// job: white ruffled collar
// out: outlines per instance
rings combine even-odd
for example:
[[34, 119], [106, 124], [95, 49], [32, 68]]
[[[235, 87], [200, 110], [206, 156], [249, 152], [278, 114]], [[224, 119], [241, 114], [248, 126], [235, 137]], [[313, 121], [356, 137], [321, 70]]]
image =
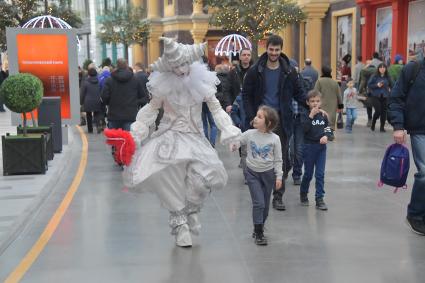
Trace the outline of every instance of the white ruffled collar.
[[192, 105], [204, 102], [206, 98], [216, 94], [216, 87], [220, 82], [215, 73], [208, 70], [206, 65], [200, 62], [196, 62], [190, 65], [190, 71], [189, 75], [182, 77], [178, 76], [172, 72], [153, 72], [149, 77], [149, 82], [147, 83], [147, 87], [152, 96], [160, 98], [165, 98], [169, 101], [178, 105]]

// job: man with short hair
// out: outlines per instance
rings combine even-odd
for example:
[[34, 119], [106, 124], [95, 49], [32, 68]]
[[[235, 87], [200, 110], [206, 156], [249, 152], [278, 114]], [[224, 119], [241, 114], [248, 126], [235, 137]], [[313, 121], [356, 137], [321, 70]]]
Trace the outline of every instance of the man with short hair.
[[228, 75], [228, 79], [230, 86], [229, 91], [230, 93], [228, 94], [231, 102], [231, 105], [226, 107], [226, 112], [230, 113], [232, 105], [236, 98], [240, 93], [241, 91], [244, 77], [249, 68], [252, 66], [252, 62], [251, 57], [252, 53], [249, 48], [243, 47], [239, 54], [239, 65], [236, 65], [235, 68], [230, 71]]
[[305, 66], [303, 69], [300, 73], [303, 78], [308, 80], [311, 82], [313, 89], [318, 78], [319, 75], [316, 69], [312, 66], [312, 62], [311, 59], [307, 58], [306, 60], [305, 58]]
[[[306, 106], [306, 97], [299, 77], [295, 68], [291, 67], [288, 57], [282, 53], [283, 41], [281, 37], [277, 35], [271, 35], [268, 39], [266, 45], [267, 50], [251, 68], [247, 72], [243, 83], [242, 92], [243, 103], [246, 113], [246, 126], [253, 120], [260, 105], [267, 105], [277, 110], [280, 117], [280, 122], [275, 131], [280, 137], [282, 146], [283, 164], [283, 170], [286, 179], [288, 173], [290, 164], [288, 156], [288, 146], [289, 138], [292, 134], [293, 113], [292, 106], [293, 97], [301, 105]], [[278, 191], [274, 190], [273, 207], [278, 210], [286, 210], [281, 197], [286, 189], [283, 183], [282, 189]]]
[[368, 121], [366, 127], [370, 127], [372, 123], [372, 112], [373, 110], [369, 92], [367, 87], [369, 79], [370, 79], [372, 75], [376, 72], [377, 68], [372, 64], [372, 60], [367, 60], [365, 66], [360, 72], [359, 86], [358, 90], [360, 95], [364, 96], [367, 100], [361, 100], [362, 104], [363, 103], [367, 110]]
[[405, 143], [406, 139], [406, 131], [410, 136], [413, 159], [417, 168], [417, 172], [414, 176], [414, 183], [412, 188], [411, 199], [408, 207], [406, 221], [414, 232], [421, 235], [425, 235], [425, 60], [423, 59], [417, 62], [411, 62], [404, 66], [402, 70], [399, 78], [390, 94], [388, 106], [388, 119], [394, 129], [393, 137], [395, 142], [401, 144]]
[[133, 69], [134, 71], [134, 75], [139, 82], [140, 82], [143, 87], [144, 94], [144, 99], [141, 103], [140, 107], [142, 107], [149, 102], [149, 94], [146, 85], [148, 81], [148, 74], [144, 71], [142, 63], [138, 62], [134, 65]]
[[103, 103], [108, 106], [108, 111], [107, 115], [108, 119], [108, 128], [121, 129], [129, 131], [131, 125], [135, 120], [139, 107], [146, 98], [146, 94], [144, 93], [142, 84], [137, 80], [129, 68], [126, 59], [117, 59], [117, 69], [112, 72], [111, 77], [106, 79], [101, 95]]
[[375, 68], [379, 68], [378, 67], [382, 62], [383, 64], [382, 60], [381, 60], [378, 52], [374, 52], [373, 55], [373, 57], [371, 63]]
[[357, 63], [354, 68], [353, 79], [353, 80], [355, 84], [355, 88], [358, 89], [359, 89], [360, 75], [361, 70], [363, 69], [365, 65], [363, 64], [362, 60], [362, 56], [360, 55], [358, 56], [357, 57]]

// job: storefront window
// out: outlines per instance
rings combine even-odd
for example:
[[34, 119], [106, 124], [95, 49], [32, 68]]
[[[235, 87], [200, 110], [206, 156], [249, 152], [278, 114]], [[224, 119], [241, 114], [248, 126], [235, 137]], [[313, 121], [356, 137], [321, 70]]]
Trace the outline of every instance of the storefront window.
[[408, 51], [409, 59], [414, 59], [415, 57], [419, 59], [424, 58], [425, 38], [425, 27], [424, 23], [425, 13], [425, 0], [419, 0], [409, 3], [408, 30]]
[[381, 58], [388, 66], [391, 62], [392, 37], [392, 24], [393, 20], [392, 7], [388, 7], [382, 8], [377, 9], [376, 14], [376, 46], [375, 44], [376, 51], [378, 51]]
[[341, 80], [343, 75], [348, 75], [343, 73], [344, 66], [345, 64], [348, 68], [350, 65], [352, 50], [352, 14], [348, 15], [340, 16], [337, 19], [337, 55], [336, 76], [337, 80]]

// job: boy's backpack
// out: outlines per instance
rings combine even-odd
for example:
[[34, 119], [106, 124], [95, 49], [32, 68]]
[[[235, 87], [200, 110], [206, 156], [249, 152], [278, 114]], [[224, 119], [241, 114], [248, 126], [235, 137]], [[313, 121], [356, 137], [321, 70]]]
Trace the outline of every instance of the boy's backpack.
[[405, 145], [399, 144], [394, 143], [388, 147], [385, 153], [384, 157], [382, 161], [380, 175], [380, 180], [377, 187], [381, 187], [385, 184], [390, 186], [395, 187], [394, 193], [396, 193], [399, 188], [407, 189], [406, 181], [407, 179], [410, 164], [409, 155], [409, 151]]

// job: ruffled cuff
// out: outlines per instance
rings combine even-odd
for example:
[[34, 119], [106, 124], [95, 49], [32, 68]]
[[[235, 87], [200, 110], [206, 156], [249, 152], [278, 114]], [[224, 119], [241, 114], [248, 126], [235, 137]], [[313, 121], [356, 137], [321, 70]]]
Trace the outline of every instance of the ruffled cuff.
[[158, 108], [159, 107], [155, 101], [151, 99], [151, 103], [147, 104], [143, 108], [139, 110], [135, 122], [131, 124], [131, 133], [135, 141], [137, 147], [139, 147], [144, 140], [149, 136], [150, 130], [150, 126], [154, 124], [159, 113]]
[[232, 125], [227, 127], [221, 131], [220, 141], [221, 143], [226, 145], [232, 143], [236, 143], [240, 142], [241, 137], [241, 133], [240, 129]]
[[233, 125], [233, 123], [229, 115], [222, 109], [220, 104], [216, 97], [212, 95], [207, 102], [208, 107], [213, 117], [214, 121], [218, 128], [221, 132], [221, 136], [220, 141], [223, 144], [228, 144], [234, 142], [240, 141], [241, 131], [240, 129]]
[[144, 140], [148, 137], [149, 133], [149, 128], [145, 125], [142, 123], [135, 121], [131, 126], [131, 133], [134, 140], [137, 148], [139, 148], [143, 140]]

